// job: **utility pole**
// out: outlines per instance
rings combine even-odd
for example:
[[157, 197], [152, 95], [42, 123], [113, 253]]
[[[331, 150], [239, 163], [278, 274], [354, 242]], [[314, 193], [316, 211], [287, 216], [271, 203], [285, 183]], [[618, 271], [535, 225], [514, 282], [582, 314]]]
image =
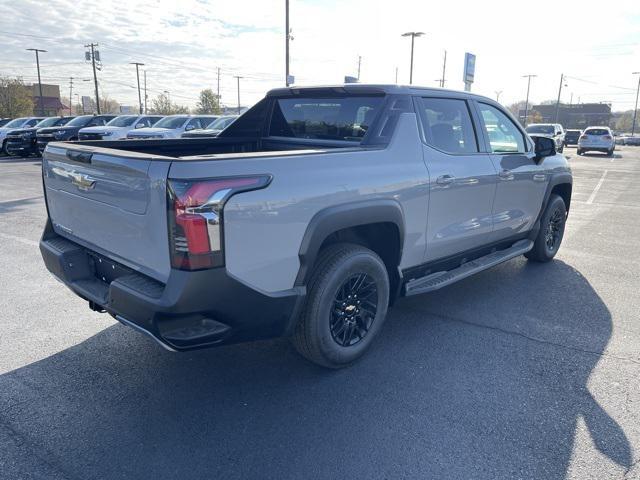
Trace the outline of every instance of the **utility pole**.
[[217, 94], [218, 104], [219, 108], [221, 106], [220, 97], [220, 67], [217, 67]]
[[97, 114], [101, 113], [100, 109], [98, 85], [96, 69], [96, 53], [99, 61], [99, 53], [94, 49], [99, 45], [97, 44], [91, 43], [85, 46], [85, 48], [90, 48], [90, 52], [87, 52], [85, 58], [91, 60], [92, 64], [94, 79], [95, 90], [96, 102]]
[[44, 53], [48, 52], [46, 50], [30, 48], [26, 51], [34, 51], [36, 58], [37, 70], [39, 90], [39, 111], [41, 115], [44, 115], [43, 97], [40, 71], [39, 60], [39, 54], [40, 52]]
[[635, 133], [635, 130], [636, 122], [638, 107], [638, 96], [640, 92], [640, 71], [636, 72], [633, 72], [632, 75], [639, 75], [636, 96], [634, 111], [632, 126], [632, 137]]
[[424, 32], [407, 32], [403, 34], [400, 36], [407, 37], [411, 36], [411, 46], [410, 69], [410, 79], [409, 83], [412, 84], [413, 69], [414, 51], [414, 42], [416, 37], [420, 37], [424, 35]]
[[496, 102], [499, 102], [499, 98], [502, 92], [503, 91], [495, 91], [496, 95]]
[[560, 82], [559, 87], [557, 100], [556, 104], [555, 115], [555, 119], [554, 123], [558, 123], [559, 112], [561, 93], [564, 80], [564, 74], [561, 74]]
[[442, 77], [440, 85], [441, 88], [444, 88], [445, 84], [445, 77], [447, 58], [447, 52], [445, 49], [444, 53], [443, 68], [442, 73]]
[[69, 86], [70, 90], [69, 97], [69, 113], [70, 117], [72, 115], [72, 111], [73, 91], [73, 78], [75, 77], [70, 77], [70, 82]]
[[524, 127], [528, 126], [527, 125], [528, 115], [528, 104], [530, 88], [531, 78], [534, 78], [538, 76], [536, 75], [528, 74], [530, 75], [523, 75], [522, 78], [528, 78], [527, 87], [527, 91], [525, 105], [524, 123]]
[[[239, 116], [240, 114], [241, 105], [240, 100], [240, 79], [244, 77], [240, 76], [235, 76], [233, 77], [237, 79], [237, 101], [238, 103], [237, 112]], [[287, 3], [288, 5], [288, 0]]]
[[[289, 55], [290, 57], [289, 48], [290, 36], [289, 13], [289, 0], [285, 0], [285, 53], [285, 84], [288, 88], [289, 84], [290, 71], [289, 66]], [[239, 84], [239, 77], [238, 82]]]
[[362, 58], [359, 54], [358, 59], [358, 68], [357, 77], [358, 81], [360, 80], [361, 66], [361, 62]]
[[146, 69], [144, 72], [144, 113], [147, 114], [147, 101], [148, 97], [147, 92], [147, 82]]
[[132, 64], [136, 66], [137, 86], [138, 90], [139, 104], [139, 113], [142, 114], [143, 112], [143, 107], [141, 95], [140, 81], [139, 74], [139, 66], [144, 66], [144, 63], [134, 62], [130, 62], [130, 64]]

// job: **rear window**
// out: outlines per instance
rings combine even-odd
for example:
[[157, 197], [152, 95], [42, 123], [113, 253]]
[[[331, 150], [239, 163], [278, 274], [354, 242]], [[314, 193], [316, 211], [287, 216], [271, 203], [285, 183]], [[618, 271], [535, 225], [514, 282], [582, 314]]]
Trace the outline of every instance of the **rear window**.
[[599, 136], [606, 135], [610, 135], [611, 133], [607, 129], [595, 128], [593, 129], [587, 129], [584, 133], [587, 135], [595, 135]]
[[360, 142], [372, 124], [382, 105], [383, 96], [351, 96], [347, 97], [323, 98], [304, 98], [278, 99], [275, 105], [269, 135], [278, 136], [311, 139], [354, 141]]
[[555, 130], [553, 125], [531, 125], [526, 128], [526, 132], [530, 134], [546, 134], [553, 135]]

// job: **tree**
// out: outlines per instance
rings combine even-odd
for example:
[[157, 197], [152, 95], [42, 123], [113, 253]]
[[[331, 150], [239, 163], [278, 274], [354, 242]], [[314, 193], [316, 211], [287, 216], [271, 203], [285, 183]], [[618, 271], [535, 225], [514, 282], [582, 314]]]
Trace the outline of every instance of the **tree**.
[[[110, 98], [106, 95], [100, 95], [100, 106], [101, 114], [116, 114], [120, 112], [120, 103]], [[94, 98], [90, 97], [87, 105], [85, 109], [85, 114], [97, 113], [96, 103]], [[80, 107], [80, 112], [82, 112], [82, 107]]]
[[543, 117], [541, 113], [536, 110], [531, 110], [528, 114], [527, 124], [536, 123], [542, 123], [543, 121]]
[[212, 89], [205, 89], [200, 92], [199, 99], [196, 106], [196, 112], [199, 114], [220, 114], [221, 110], [218, 96], [214, 93]]
[[163, 115], [180, 114], [184, 114], [189, 113], [188, 107], [175, 104], [171, 102], [169, 96], [163, 93], [154, 98], [151, 103], [151, 113]]
[[30, 89], [25, 86], [21, 78], [16, 78], [12, 79], [7, 77], [0, 77], [0, 117], [13, 117], [28, 116], [33, 114], [34, 105]]

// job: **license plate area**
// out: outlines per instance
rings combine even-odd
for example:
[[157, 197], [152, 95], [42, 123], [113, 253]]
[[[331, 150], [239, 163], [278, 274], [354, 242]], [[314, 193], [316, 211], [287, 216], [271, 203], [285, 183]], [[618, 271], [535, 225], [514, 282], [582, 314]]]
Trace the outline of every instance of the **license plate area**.
[[131, 274], [131, 270], [109, 259], [94, 252], [88, 252], [90, 265], [92, 271], [97, 279], [108, 284], [120, 277]]

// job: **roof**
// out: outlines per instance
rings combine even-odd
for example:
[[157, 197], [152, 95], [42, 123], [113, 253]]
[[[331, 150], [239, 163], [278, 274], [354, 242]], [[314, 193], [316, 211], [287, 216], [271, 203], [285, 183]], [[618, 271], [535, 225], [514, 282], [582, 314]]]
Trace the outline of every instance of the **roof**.
[[343, 93], [378, 94], [392, 94], [423, 95], [426, 93], [441, 96], [449, 94], [461, 98], [472, 98], [481, 99], [484, 101], [489, 100], [495, 104], [493, 100], [487, 97], [464, 91], [431, 87], [425, 87], [413, 85], [349, 83], [347, 84], [309, 86], [297, 86], [285, 87], [273, 89], [267, 92], [267, 97], [286, 96], [294, 96], [303, 92], [307, 93], [314, 92], [318, 94]]

